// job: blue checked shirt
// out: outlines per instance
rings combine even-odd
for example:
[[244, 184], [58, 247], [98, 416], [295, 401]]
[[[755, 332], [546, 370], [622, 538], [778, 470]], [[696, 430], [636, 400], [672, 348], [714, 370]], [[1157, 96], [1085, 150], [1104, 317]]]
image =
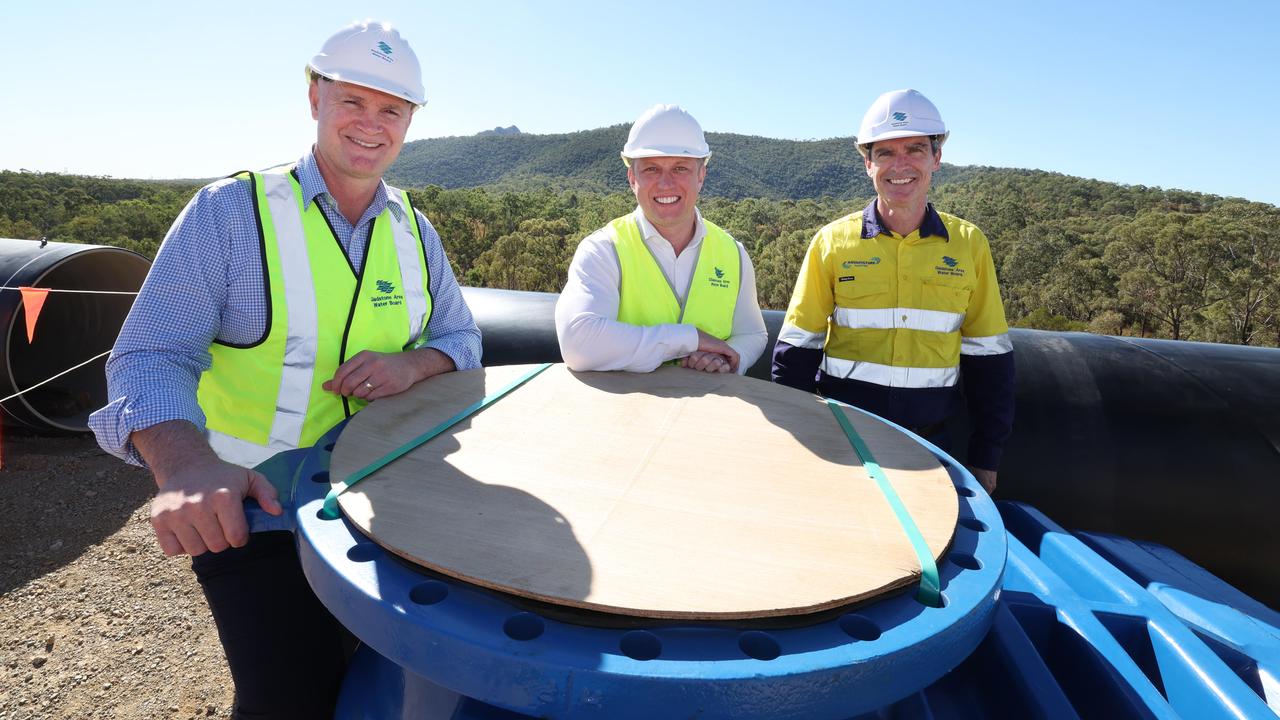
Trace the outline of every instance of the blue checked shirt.
[[[89, 426], [104, 449], [134, 464], [146, 465], [129, 440], [131, 433], [168, 420], [188, 420], [203, 430], [206, 419], [195, 398], [200, 375], [211, 366], [210, 345], [214, 339], [231, 344], [248, 344], [264, 336], [268, 314], [256, 214], [249, 183], [226, 178], [202, 188], [188, 204], [169, 231], [119, 335], [106, 365], [109, 403], [89, 417]], [[435, 348], [451, 358], [460, 371], [480, 367], [481, 335], [460, 291], [438, 235], [425, 216], [418, 212], [430, 282], [432, 311], [422, 346]], [[311, 152], [296, 165], [305, 203], [318, 202], [354, 268], [361, 268], [372, 221], [388, 207], [386, 185], [380, 183], [372, 202], [354, 227], [348, 222], [329, 193]], [[391, 203], [391, 212], [399, 214], [400, 207]]]

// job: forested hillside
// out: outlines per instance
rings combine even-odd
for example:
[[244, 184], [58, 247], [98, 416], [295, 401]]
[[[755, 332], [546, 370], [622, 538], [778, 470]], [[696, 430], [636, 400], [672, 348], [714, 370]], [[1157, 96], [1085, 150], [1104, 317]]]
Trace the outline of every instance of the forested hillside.
[[[1243, 200], [1086, 180], [1051, 173], [976, 167], [948, 167], [932, 192], [937, 207], [976, 222], [991, 240], [1010, 321], [1021, 326], [1273, 346], [1280, 343], [1280, 207]], [[635, 206], [629, 193], [583, 191], [589, 183], [554, 172], [557, 167], [580, 166], [604, 188], [625, 187], [616, 152], [626, 133], [620, 126], [600, 146], [548, 143], [537, 157], [527, 155], [529, 145], [510, 146], [507, 161], [479, 161], [460, 151], [449, 160], [477, 182], [505, 182], [501, 167], [520, 165], [533, 189], [507, 192], [488, 188], [454, 189], [409, 183], [414, 200], [436, 224], [463, 284], [558, 292], [578, 239]], [[186, 182], [159, 183], [32, 173], [0, 172], [0, 236], [117, 245], [151, 255], [197, 184]], [[702, 211], [744, 243], [755, 262], [762, 306], [785, 308], [805, 247], [817, 227], [866, 205], [872, 195], [859, 168], [841, 168], [848, 190], [811, 200], [703, 195]], [[782, 187], [807, 188], [806, 167], [767, 162], [775, 176], [756, 175], [762, 197]], [[719, 150], [710, 168], [709, 190], [717, 175], [736, 166], [754, 166], [751, 152], [772, 153], [767, 141], [738, 155]], [[553, 180], [534, 180], [544, 172]], [[492, 135], [500, 142], [514, 136]]]
[[[483, 186], [496, 191], [519, 191], [565, 189], [602, 193], [627, 191], [625, 174], [620, 172], [619, 151], [627, 139], [628, 125], [615, 126], [567, 134], [543, 135], [487, 132], [474, 136], [429, 139], [408, 143], [388, 173], [389, 180], [406, 188], [432, 184], [451, 189]], [[707, 133], [708, 141], [714, 152], [704, 194], [732, 198], [794, 199], [832, 197], [847, 199], [871, 194], [872, 189], [850, 137], [801, 142], [727, 133]], [[943, 183], [960, 169], [947, 165], [937, 178]]]

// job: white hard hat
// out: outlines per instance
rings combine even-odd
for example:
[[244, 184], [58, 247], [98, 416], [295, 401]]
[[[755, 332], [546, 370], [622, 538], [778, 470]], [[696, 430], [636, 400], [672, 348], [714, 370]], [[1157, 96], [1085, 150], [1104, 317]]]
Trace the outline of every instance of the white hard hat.
[[687, 112], [677, 105], [658, 104], [645, 111], [633, 124], [621, 154], [627, 164], [633, 159], [664, 156], [675, 157], [708, 158], [711, 154], [700, 124]]
[[865, 114], [855, 140], [859, 150], [865, 155], [865, 146], [875, 142], [911, 136], [941, 136], [939, 147], [950, 136], [936, 106], [922, 94], [912, 88], [883, 93], [875, 100]]
[[336, 33], [325, 42], [319, 53], [312, 58], [307, 69], [332, 80], [355, 84], [402, 98], [419, 107], [426, 103], [418, 59], [408, 43], [389, 24], [370, 20], [360, 22], [355, 22]]

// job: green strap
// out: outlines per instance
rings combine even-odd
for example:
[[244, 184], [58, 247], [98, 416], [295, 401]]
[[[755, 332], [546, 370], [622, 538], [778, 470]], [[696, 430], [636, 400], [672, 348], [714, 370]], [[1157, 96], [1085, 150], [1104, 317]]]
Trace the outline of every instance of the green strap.
[[439, 435], [461, 421], [490, 405], [550, 367], [553, 363], [544, 363], [528, 372], [492, 394], [472, 404], [454, 416], [444, 421], [425, 433], [411, 440], [352, 474], [332, 488], [324, 499], [321, 516], [326, 519], [335, 519], [339, 517], [337, 502], [338, 496], [345, 491], [390, 463]]
[[932, 607], [942, 607], [940, 585], [936, 563], [916, 524], [865, 443], [855, 430], [838, 403], [830, 399], [826, 399], [827, 404], [836, 418], [867, 472], [876, 483], [888, 502], [911, 543], [921, 567], [920, 587], [917, 597], [921, 602]]

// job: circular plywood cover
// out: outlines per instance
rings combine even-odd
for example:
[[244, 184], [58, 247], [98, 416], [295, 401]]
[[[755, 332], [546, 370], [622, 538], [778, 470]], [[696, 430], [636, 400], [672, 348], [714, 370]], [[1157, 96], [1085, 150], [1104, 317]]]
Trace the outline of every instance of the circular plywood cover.
[[[800, 614], [844, 605], [918, 582], [919, 564], [902, 528], [825, 404], [813, 396], [759, 380], [666, 367], [652, 373], [574, 373], [557, 364], [502, 399], [360, 482], [339, 497], [344, 514], [375, 542], [406, 559], [475, 584], [562, 605], [647, 617], [726, 619]], [[332, 454], [331, 478], [341, 480], [528, 372], [533, 366], [508, 366], [442, 375], [372, 404], [349, 421]], [[889, 425], [855, 411], [845, 411], [917, 523], [936, 560], [947, 550], [958, 517], [958, 499], [947, 473], [929, 452]]]

